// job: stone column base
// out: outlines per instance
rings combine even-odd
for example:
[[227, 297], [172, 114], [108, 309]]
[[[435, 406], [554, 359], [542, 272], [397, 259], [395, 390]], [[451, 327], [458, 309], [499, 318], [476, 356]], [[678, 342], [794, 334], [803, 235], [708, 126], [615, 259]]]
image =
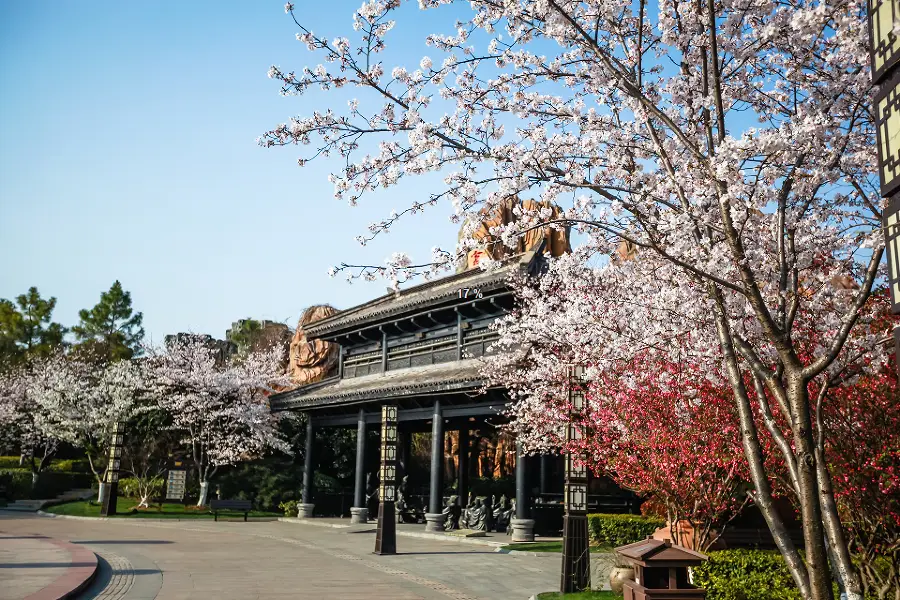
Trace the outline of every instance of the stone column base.
[[534, 531], [535, 521], [531, 519], [520, 519], [515, 518], [511, 519], [512, 531], [512, 542], [534, 542]]
[[298, 504], [298, 518], [312, 518], [313, 516], [314, 504]]
[[426, 525], [425, 531], [430, 532], [444, 532], [444, 527], [445, 515], [442, 513], [425, 513]]
[[350, 522], [354, 524], [366, 524], [368, 521], [368, 509], [365, 507], [351, 507], [350, 509], [351, 515]]

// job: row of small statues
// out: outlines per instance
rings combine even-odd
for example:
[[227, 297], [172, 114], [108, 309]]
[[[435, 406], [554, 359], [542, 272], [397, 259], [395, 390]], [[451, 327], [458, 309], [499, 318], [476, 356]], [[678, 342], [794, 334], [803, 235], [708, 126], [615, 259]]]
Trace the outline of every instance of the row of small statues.
[[477, 498], [471, 493], [467, 507], [461, 507], [459, 503], [459, 497], [455, 495], [450, 497], [447, 506], [442, 510], [445, 516], [444, 529], [448, 531], [459, 529], [469, 529], [490, 532], [494, 531], [499, 532], [511, 533], [511, 521], [515, 514], [515, 500], [510, 501], [505, 495], [501, 496], [497, 505], [493, 506], [493, 497], [489, 495], [484, 498]]
[[[511, 521], [515, 514], [515, 499], [510, 500], [502, 494], [497, 505], [493, 505], [493, 496], [478, 498], [470, 492], [468, 506], [460, 506], [458, 494], [451, 496], [442, 512], [445, 516], [443, 528], [447, 531], [462, 529], [469, 529], [490, 532], [494, 531], [511, 534]], [[404, 476], [398, 486], [395, 507], [398, 523], [423, 523], [425, 512], [408, 492], [408, 476]], [[374, 504], [377, 508], [378, 496], [378, 489], [373, 472], [369, 478], [366, 494], [368, 505]]]

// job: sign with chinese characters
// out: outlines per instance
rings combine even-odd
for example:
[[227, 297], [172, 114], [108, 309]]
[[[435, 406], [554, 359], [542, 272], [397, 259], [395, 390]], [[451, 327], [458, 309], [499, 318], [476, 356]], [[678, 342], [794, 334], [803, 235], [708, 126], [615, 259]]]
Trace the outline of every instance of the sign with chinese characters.
[[168, 476], [166, 492], [166, 500], [183, 500], [185, 494], [186, 484], [186, 470], [181, 470], [172, 469], [168, 471]]

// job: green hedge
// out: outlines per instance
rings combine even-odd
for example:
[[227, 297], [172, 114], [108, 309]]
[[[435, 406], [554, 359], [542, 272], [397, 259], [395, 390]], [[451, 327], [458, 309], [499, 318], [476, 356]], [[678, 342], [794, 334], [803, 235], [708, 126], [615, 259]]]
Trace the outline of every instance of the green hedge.
[[[48, 470], [58, 472], [69, 472], [90, 473], [90, 465], [85, 457], [80, 459], [64, 459], [51, 461]], [[26, 467], [20, 467], [19, 462], [19, 456], [0, 456], [0, 469], [18, 469], [23, 468], [30, 469], [26, 462]]]
[[588, 525], [592, 543], [603, 546], [616, 547], [643, 540], [665, 525], [665, 520], [655, 517], [624, 514], [588, 514]]
[[744, 549], [734, 549], [708, 552], [709, 560], [693, 570], [694, 584], [707, 590], [707, 600], [801, 600], [801, 596], [796, 588], [782, 556], [776, 551]]
[[45, 472], [40, 474], [36, 487], [32, 490], [32, 475], [29, 469], [0, 469], [0, 497], [4, 497], [9, 500], [32, 498], [39, 499], [52, 499], [70, 489], [91, 488], [95, 478], [91, 473]]

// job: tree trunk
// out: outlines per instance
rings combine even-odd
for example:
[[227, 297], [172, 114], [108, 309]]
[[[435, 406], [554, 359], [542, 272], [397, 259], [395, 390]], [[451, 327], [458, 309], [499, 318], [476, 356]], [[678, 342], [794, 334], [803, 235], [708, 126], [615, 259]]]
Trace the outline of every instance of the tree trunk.
[[209, 486], [209, 481], [201, 481], [200, 486], [200, 495], [198, 501], [197, 506], [205, 506], [207, 503], [208, 494]]
[[825, 542], [822, 511], [819, 495], [819, 485], [807, 386], [799, 372], [789, 373], [790, 367], [786, 367], [786, 377], [788, 384], [788, 399], [792, 414], [792, 431], [798, 468], [799, 496], [805, 548], [805, 556], [810, 585], [810, 600], [833, 600], [831, 573]]
[[105, 499], [109, 492], [110, 484], [104, 482], [100, 482], [98, 489], [98, 497], [97, 502], [102, 506]]
[[32, 491], [37, 485], [39, 477], [39, 473], [36, 471], [32, 471]]

